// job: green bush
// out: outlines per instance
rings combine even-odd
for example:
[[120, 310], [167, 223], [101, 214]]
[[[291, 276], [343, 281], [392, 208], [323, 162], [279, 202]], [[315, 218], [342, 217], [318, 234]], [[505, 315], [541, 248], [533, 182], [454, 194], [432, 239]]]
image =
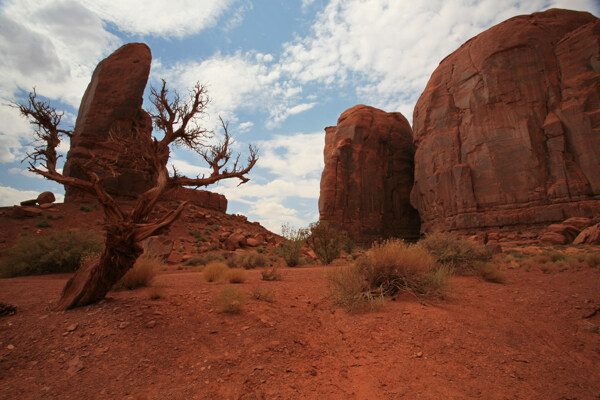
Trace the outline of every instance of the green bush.
[[326, 222], [324, 221], [319, 221], [309, 226], [309, 234], [306, 240], [308, 245], [315, 253], [320, 260], [326, 264], [330, 264], [334, 260], [340, 257], [341, 251], [344, 248], [349, 246], [349, 238], [346, 232], [341, 230], [336, 229]]
[[306, 238], [309, 230], [300, 228], [295, 230], [288, 225], [282, 225], [282, 234], [284, 238], [279, 247], [278, 252], [289, 267], [294, 267], [300, 264], [300, 258], [302, 249], [306, 242]]
[[504, 281], [503, 273], [496, 264], [491, 263], [492, 257], [492, 253], [486, 246], [476, 244], [468, 240], [460, 238], [455, 233], [441, 232], [435, 232], [427, 236], [418, 243], [433, 256], [438, 263], [449, 268], [452, 273], [463, 274], [476, 274], [491, 282], [500, 283]]
[[87, 212], [91, 212], [91, 208], [89, 206], [82, 204], [81, 204], [79, 208], [81, 210], [79, 211]]
[[87, 255], [100, 252], [103, 246], [102, 239], [95, 232], [87, 231], [68, 230], [60, 231], [38, 238], [20, 237], [14, 247], [3, 252], [5, 256], [0, 263], [0, 277], [6, 277], [73, 272], [78, 268], [83, 257]]

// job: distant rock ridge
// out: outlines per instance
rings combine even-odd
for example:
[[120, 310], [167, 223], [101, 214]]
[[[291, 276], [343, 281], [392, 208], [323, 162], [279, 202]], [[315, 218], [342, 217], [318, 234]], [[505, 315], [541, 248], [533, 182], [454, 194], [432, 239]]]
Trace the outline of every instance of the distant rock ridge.
[[326, 221], [336, 227], [345, 229], [354, 241], [368, 244], [383, 237], [399, 237], [407, 239], [416, 239], [419, 235], [419, 217], [415, 209], [411, 206], [409, 197], [413, 182], [413, 159], [414, 151], [411, 128], [406, 118], [399, 113], [388, 113], [375, 108], [363, 105], [357, 105], [343, 112], [338, 120], [337, 126], [326, 128], [324, 155], [325, 164], [321, 179], [319, 205], [320, 221]]
[[420, 215], [424, 232], [436, 230], [464, 230], [515, 225], [546, 224], [562, 221], [570, 217], [600, 216], [600, 20], [589, 13], [553, 9], [544, 12], [512, 18], [491, 28], [470, 40], [442, 61], [431, 77], [414, 110], [413, 128], [416, 147], [415, 160], [415, 182], [411, 198]]

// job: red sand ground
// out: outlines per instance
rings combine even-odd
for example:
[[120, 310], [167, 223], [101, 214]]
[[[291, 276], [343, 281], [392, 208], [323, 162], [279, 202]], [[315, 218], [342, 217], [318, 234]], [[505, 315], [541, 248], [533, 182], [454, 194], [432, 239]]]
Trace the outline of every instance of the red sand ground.
[[485, 282], [473, 277], [455, 278], [453, 291], [448, 299], [422, 304], [408, 297], [389, 302], [379, 311], [351, 315], [330, 305], [326, 297], [325, 267], [286, 268], [283, 282], [261, 282], [259, 270], [251, 271], [249, 281], [236, 286], [249, 294], [257, 288], [274, 292], [274, 303], [251, 298], [240, 315], [218, 313], [212, 306], [212, 296], [224, 284], [206, 283], [198, 272], [173, 272], [160, 274], [157, 283], [166, 287], [163, 299], [150, 300], [146, 289], [113, 293], [102, 303], [66, 312], [52, 312], [48, 306], [57, 299], [67, 276], [43, 276], [0, 280], [0, 300], [19, 306], [16, 315], [0, 317], [0, 399], [283, 399], [454, 399], [473, 398], [496, 399], [592, 399], [600, 397], [600, 335], [589, 328], [600, 325], [600, 315], [584, 319], [600, 306], [600, 271], [590, 268], [545, 274], [539, 271], [509, 270], [507, 284], [502, 285]]
[[[248, 302], [240, 315], [219, 313], [212, 303], [213, 295], [225, 285], [205, 282], [199, 272], [173, 271], [160, 273], [155, 284], [164, 287], [163, 298], [150, 301], [149, 288], [110, 293], [106, 301], [66, 312], [52, 312], [52, 302], [56, 301], [69, 275], [0, 279], [0, 301], [18, 306], [16, 315], [0, 317], [0, 399], [473, 399], [600, 399], [600, 312], [590, 317], [600, 306], [600, 270], [582, 266], [545, 274], [537, 268], [507, 270], [507, 284], [488, 283], [474, 277], [456, 277], [449, 298], [421, 303], [411, 296], [403, 296], [374, 312], [349, 314], [329, 302], [325, 274], [329, 267], [307, 266], [284, 270], [283, 281], [262, 282], [260, 270], [249, 271], [249, 280], [236, 286], [248, 294]], [[2, 247], [9, 247], [23, 230], [31, 236], [76, 225], [83, 229], [99, 229], [100, 210], [84, 213], [75, 206], [58, 205], [53, 212], [64, 214], [64, 218], [52, 221], [53, 227], [38, 232], [34, 220], [16, 220], [0, 214]], [[176, 243], [175, 258], [188, 254], [195, 245], [190, 229], [241, 225], [244, 220], [221, 215], [197, 222], [190, 212], [170, 230]], [[257, 289], [272, 292], [274, 302], [258, 301], [250, 295]]]

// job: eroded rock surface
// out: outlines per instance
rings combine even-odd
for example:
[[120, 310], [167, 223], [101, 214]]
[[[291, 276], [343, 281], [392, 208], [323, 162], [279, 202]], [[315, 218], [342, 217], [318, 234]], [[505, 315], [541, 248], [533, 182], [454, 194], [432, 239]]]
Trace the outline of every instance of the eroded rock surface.
[[413, 181], [413, 161], [414, 149], [411, 129], [405, 117], [398, 113], [387, 113], [381, 110], [362, 105], [358, 105], [347, 110], [339, 117], [337, 126], [326, 128], [324, 156], [325, 164], [321, 179], [319, 204], [320, 220], [328, 222], [337, 227], [345, 229], [354, 240], [360, 243], [368, 243], [379, 238], [395, 236], [410, 239], [417, 238], [419, 233], [419, 218], [409, 199]]
[[576, 216], [589, 217], [600, 214], [600, 80], [600, 21], [589, 13], [553, 9], [542, 13], [515, 17], [493, 27], [470, 40], [441, 62], [433, 74], [414, 111], [415, 159], [415, 185], [411, 195], [412, 202], [421, 215], [423, 231], [476, 228], [549, 223]]
[[[135, 128], [138, 132], [138, 140], [149, 140], [152, 130], [152, 122], [150, 117], [142, 108], [143, 96], [150, 70], [151, 58], [150, 48], [143, 43], [133, 43], [124, 45], [98, 64], [86, 91], [82, 99], [71, 142], [71, 146], [64, 169], [65, 175], [80, 178], [86, 178], [83, 165], [93, 157], [115, 165], [116, 177], [108, 176], [104, 167], [94, 170], [107, 178], [103, 184], [110, 194], [126, 197], [134, 197], [150, 187], [153, 179], [151, 173], [143, 169], [144, 163], [127, 153], [120, 143], [108, 140], [110, 131], [130, 132]], [[84, 197], [81, 192], [66, 186], [65, 202], [79, 201]]]

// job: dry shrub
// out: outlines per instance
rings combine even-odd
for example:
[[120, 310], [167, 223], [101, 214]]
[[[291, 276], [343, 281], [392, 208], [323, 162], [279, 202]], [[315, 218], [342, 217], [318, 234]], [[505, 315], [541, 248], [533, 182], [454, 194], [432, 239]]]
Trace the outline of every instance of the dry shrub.
[[211, 262], [212, 261], [219, 261], [223, 262], [225, 261], [224, 257], [220, 254], [214, 253], [209, 253], [211, 254], [206, 254], [201, 256], [193, 257], [189, 259], [184, 262], [184, 265], [189, 266], [198, 266], [205, 265]]
[[272, 266], [265, 269], [261, 272], [262, 278], [262, 280], [267, 281], [281, 281], [283, 277], [279, 267], [277, 264], [272, 265]]
[[596, 252], [597, 253], [591, 253], [586, 255], [584, 259], [584, 261], [589, 267], [596, 268], [600, 266], [600, 253]]
[[246, 281], [247, 277], [248, 274], [246, 270], [239, 268], [232, 268], [234, 269], [229, 269], [226, 273], [225, 278], [231, 283], [242, 283]]
[[373, 308], [384, 303], [382, 293], [373, 293], [368, 289], [366, 281], [356, 266], [352, 265], [329, 270], [327, 274], [327, 280], [330, 297], [333, 303], [344, 308], [349, 312], [352, 312], [364, 309], [367, 304]]
[[222, 280], [229, 269], [229, 268], [225, 263], [217, 261], [212, 261], [206, 265], [203, 271], [203, 276], [207, 282], [216, 282]]
[[308, 235], [308, 230], [302, 228], [296, 229], [292, 228], [288, 225], [282, 225], [282, 235], [284, 239], [280, 244], [277, 250], [286, 263], [290, 267], [294, 267], [301, 264], [300, 258], [303, 248], [306, 242], [306, 238]]
[[230, 268], [236, 268], [253, 269], [257, 267], [263, 267], [268, 264], [268, 259], [266, 256], [255, 251], [254, 251], [243, 254], [237, 254], [227, 262]]
[[478, 262], [474, 264], [474, 269], [478, 275], [482, 277], [484, 280], [495, 283], [506, 283], [506, 276], [505, 272], [497, 267], [494, 263], [490, 262]]
[[485, 246], [477, 244], [465, 239], [460, 238], [456, 234], [447, 232], [436, 232], [426, 236], [426, 238], [420, 241], [419, 245], [426, 249], [428, 253], [432, 255], [438, 263], [447, 267], [451, 273], [464, 274], [474, 273], [491, 282], [502, 283], [503, 281], [501, 277], [504, 273], [499, 266], [491, 262], [492, 258], [491, 250]]
[[222, 312], [232, 313], [236, 314], [241, 312], [246, 303], [246, 295], [242, 291], [238, 289], [233, 287], [228, 286], [223, 288], [215, 294], [214, 299], [214, 303], [217, 309]]
[[331, 263], [334, 260], [340, 257], [342, 249], [346, 248], [351, 250], [354, 245], [350, 243], [350, 239], [346, 231], [340, 230], [335, 228], [325, 221], [317, 221], [316, 223], [310, 224], [309, 229], [310, 232], [306, 239], [307, 244], [315, 253], [319, 259], [327, 265]]
[[373, 246], [364, 257], [358, 259], [356, 263], [358, 271], [365, 279], [370, 290], [379, 290], [385, 295], [392, 295], [399, 291], [408, 291], [416, 294], [444, 296], [451, 273], [450, 269], [444, 265], [438, 265], [433, 258], [422, 246], [407, 244], [399, 240], [390, 240]]
[[142, 254], [136, 261], [134, 265], [115, 286], [115, 289], [120, 289], [122, 288], [132, 290], [141, 287], [149, 286], [152, 281], [155, 277], [160, 269], [164, 266], [164, 262], [159, 257]]
[[151, 286], [148, 291], [148, 295], [149, 299], [154, 300], [160, 299], [165, 297], [166, 289], [162, 286]]
[[253, 288], [252, 293], [252, 297], [257, 300], [261, 301], [265, 301], [271, 303], [275, 302], [274, 301], [274, 294], [273, 290], [257, 286]]

